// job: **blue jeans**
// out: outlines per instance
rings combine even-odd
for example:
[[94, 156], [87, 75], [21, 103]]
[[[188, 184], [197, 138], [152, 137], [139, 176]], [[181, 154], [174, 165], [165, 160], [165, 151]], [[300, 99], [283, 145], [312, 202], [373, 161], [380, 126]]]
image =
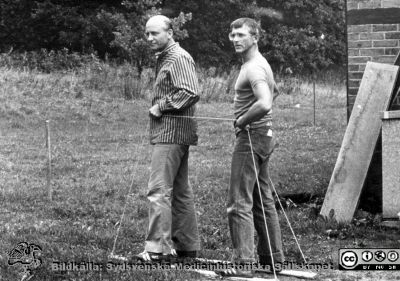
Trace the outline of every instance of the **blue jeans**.
[[248, 133], [246, 130], [240, 131], [236, 137], [234, 150], [232, 158], [230, 187], [228, 194], [228, 204], [227, 208], [229, 225], [233, 248], [232, 260], [236, 262], [254, 262], [254, 227], [257, 232], [259, 240], [257, 250], [258, 254], [267, 257], [268, 263], [272, 264], [271, 257], [261, 204], [263, 204], [274, 260], [275, 263], [284, 261], [282, 246], [280, 226], [270, 184], [270, 179], [268, 173], [268, 164], [270, 156], [275, 146], [274, 138], [271, 136], [272, 131], [267, 126], [255, 129], [250, 129], [250, 135], [253, 148], [262, 200], [260, 200], [260, 195], [256, 180]]
[[151, 172], [148, 187], [147, 197], [149, 201], [149, 225], [147, 237], [145, 243], [145, 250], [151, 252], [169, 254], [172, 248], [179, 251], [196, 251], [200, 249], [199, 235], [197, 226], [197, 222], [194, 204], [194, 195], [188, 181], [188, 168], [189, 146], [176, 144], [154, 144], [151, 165]]

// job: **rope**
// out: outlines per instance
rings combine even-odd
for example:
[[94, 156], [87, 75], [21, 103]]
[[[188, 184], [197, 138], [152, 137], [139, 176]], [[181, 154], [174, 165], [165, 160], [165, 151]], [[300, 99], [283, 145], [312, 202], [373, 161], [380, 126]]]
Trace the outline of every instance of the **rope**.
[[[281, 209], [287, 222], [293, 236], [295, 240], [297, 246], [300, 252], [305, 264], [307, 264], [306, 258], [305, 257], [292, 226], [284, 209], [281, 202], [275, 187], [270, 177], [269, 176], [269, 165], [267, 168], [268, 182], [270, 183], [277, 198]], [[249, 130], [247, 130], [248, 134], [253, 161], [253, 163], [255, 171], [257, 184], [259, 192], [260, 200], [262, 203], [261, 191], [257, 173], [256, 169], [256, 165], [254, 157], [253, 148], [252, 144]], [[266, 217], [265, 217], [263, 204], [261, 204], [263, 213], [264, 221], [266, 229], [267, 230], [268, 228], [267, 229]], [[267, 231], [267, 235], [271, 254], [272, 263], [274, 263], [271, 249], [268, 231]], [[275, 274], [275, 269], [274, 272]]]
[[[192, 119], [205, 120], [209, 120], [226, 121], [234, 121], [237, 119], [229, 118], [217, 117], [199, 116], [193, 116], [177, 115], [173, 115], [167, 114], [162, 116], [166, 116], [176, 118], [185, 118]], [[277, 86], [276, 82], [274, 85], [274, 90], [277, 94], [274, 96], [273, 97], [273, 102], [281, 93], [281, 92]]]
[[[271, 254], [271, 258], [273, 266], [273, 270], [275, 279], [277, 279], [272, 252], [272, 249], [269, 235], [268, 228], [265, 215], [264, 208], [262, 201], [261, 189], [258, 177], [255, 160], [251, 138], [249, 130], [247, 130], [251, 151], [254, 168], [256, 179], [257, 184], [260, 198], [264, 221], [267, 235], [269, 247]], [[306, 265], [307, 262], [294, 231], [289, 220], [287, 215], [283, 207], [275, 187], [272, 181], [269, 177], [269, 172], [268, 175], [268, 179], [278, 200], [280, 206], [291, 231], [291, 232], [294, 237], [295, 241], [305, 263]], [[191, 116], [169, 115], [163, 115], [175, 118], [184, 118], [206, 120], [229, 121], [235, 121], [236, 119], [227, 118], [219, 117], [197, 116]], [[112, 250], [110, 256], [118, 257], [114, 253], [119, 234], [123, 219], [125, 215], [128, 200], [126, 200], [124, 206], [119, 223], [114, 241]], [[146, 139], [143, 134], [142, 139], [142, 144], [136, 147], [135, 154], [138, 154], [139, 148], [143, 146]], [[134, 172], [132, 179], [129, 189], [128, 194], [130, 194], [134, 181]], [[137, 161], [133, 170], [137, 172], [137, 168], [139, 161]], [[269, 169], [269, 167], [266, 168]]]
[[[286, 220], [293, 236], [297, 245], [298, 248], [301, 254], [305, 264], [307, 264], [307, 262], [302, 250], [299, 243], [297, 238], [293, 229], [286, 213], [283, 207], [277, 192], [276, 191], [275, 187], [272, 181], [268, 175], [269, 182], [270, 182], [273, 189], [276, 197], [277, 197], [278, 201], [283, 213]], [[268, 174], [269, 176], [269, 173]]]
[[[229, 118], [217, 117], [199, 116], [193, 116], [177, 115], [173, 115], [167, 114], [162, 116], [166, 116], [176, 118], [185, 118], [192, 119], [205, 120], [209, 120], [226, 121], [234, 121], [237, 119]], [[275, 83], [274, 85], [276, 94], [277, 95], [273, 96], [273, 102], [281, 93], [279, 89]]]
[[166, 114], [168, 115], [163, 115], [161, 116], [166, 116], [176, 118], [196, 119], [203, 120], [210, 120], [227, 121], [232, 121], [232, 122], [236, 120], [237, 119], [227, 118], [216, 117], [200, 116], [194, 116], [176, 115], [172, 115]]
[[272, 266], [274, 277], [276, 281], [277, 279], [276, 271], [275, 269], [275, 265], [272, 248], [269, 234], [268, 229], [265, 213], [264, 206], [262, 198], [261, 189], [258, 177], [257, 169], [254, 155], [252, 143], [249, 130], [247, 128], [248, 138], [249, 140], [251, 153], [253, 162], [255, 175], [256, 181], [258, 187], [258, 191], [260, 199], [260, 202], [262, 210], [265, 227], [266, 232], [268, 241], [268, 244], [271, 256]]
[[[138, 169], [138, 164], [140, 161], [138, 160], [135, 164], [133, 171], [131, 183], [128, 192], [128, 196], [124, 204], [123, 211], [121, 215], [119, 223], [114, 240], [112, 250], [110, 254], [110, 257], [123, 259], [123, 257], [118, 256], [114, 254], [116, 246], [123, 219], [125, 215], [127, 205], [128, 201], [129, 195], [131, 192], [136, 174], [136, 172]], [[136, 146], [135, 153], [135, 155], [138, 155], [139, 149], [143, 147], [145, 142], [146, 138], [144, 134], [142, 134], [142, 138], [141, 145]]]

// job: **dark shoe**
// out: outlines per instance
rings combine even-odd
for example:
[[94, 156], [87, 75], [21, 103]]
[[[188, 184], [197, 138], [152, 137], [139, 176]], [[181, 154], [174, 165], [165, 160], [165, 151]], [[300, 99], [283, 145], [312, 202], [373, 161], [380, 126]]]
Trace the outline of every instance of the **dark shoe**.
[[195, 251], [176, 251], [176, 262], [180, 262], [187, 263], [193, 262], [196, 258], [197, 256], [197, 252]]
[[273, 262], [271, 262], [271, 257], [266, 255], [259, 255], [259, 264], [264, 265], [269, 265]]
[[[269, 271], [273, 272], [274, 271], [273, 268], [272, 261], [270, 256], [260, 255], [259, 256], [259, 264], [265, 268], [266, 270], [264, 271]], [[277, 273], [282, 271], [282, 267], [280, 266], [276, 266], [277, 263], [281, 263], [282, 264], [281, 262], [274, 261], [275, 265], [275, 272]], [[268, 269], [270, 270], [267, 270]]]
[[135, 256], [137, 259], [138, 260], [142, 262], [173, 262], [174, 257], [170, 254], [166, 254], [158, 253], [143, 251]]
[[181, 251], [177, 250], [176, 252], [178, 257], [181, 258], [196, 258], [197, 256], [197, 251]]

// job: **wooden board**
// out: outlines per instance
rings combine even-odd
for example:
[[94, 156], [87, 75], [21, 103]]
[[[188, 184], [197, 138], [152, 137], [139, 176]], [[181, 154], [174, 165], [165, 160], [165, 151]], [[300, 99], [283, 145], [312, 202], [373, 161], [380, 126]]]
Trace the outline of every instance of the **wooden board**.
[[[277, 279], [256, 276], [251, 278], [241, 277], [223, 277], [213, 271], [205, 270], [192, 270], [195, 272], [200, 273], [200, 274], [209, 278], [216, 278], [226, 280], [233, 280], [240, 281], [238, 280], [249, 281], [258, 281], [275, 280]], [[283, 276], [294, 277], [304, 279], [314, 279], [317, 275], [317, 273], [305, 271], [295, 270], [283, 270], [281, 271], [276, 273], [278, 277], [279, 276]], [[256, 271], [256, 273], [272, 276], [273, 276], [273, 272]]]
[[383, 111], [382, 138], [382, 215], [383, 219], [399, 219], [398, 213], [400, 212], [400, 208], [399, 204], [400, 200], [400, 129], [400, 111]]
[[381, 119], [385, 120], [396, 119], [400, 119], [400, 110], [396, 110], [398, 111], [385, 111], [381, 113]]
[[[400, 109], [400, 78], [398, 78], [396, 84], [395, 83], [394, 93], [391, 101], [391, 105], [389, 109], [390, 110], [396, 110]], [[400, 50], [395, 61], [394, 65], [400, 66]]]
[[391, 228], [395, 228], [400, 229], [400, 221], [398, 220], [383, 220], [380, 225], [386, 227]]
[[[275, 273], [278, 275], [295, 277], [305, 279], [314, 279], [317, 275], [317, 273], [309, 271], [293, 270], [282, 270], [282, 271]], [[257, 272], [270, 274], [274, 274], [272, 272], [260, 271], [255, 271]]]
[[[294, 277], [306, 279], [314, 279], [317, 275], [317, 273], [309, 271], [295, 270], [289, 270], [285, 269], [279, 272], [276, 272], [277, 275]], [[233, 264], [229, 261], [211, 259], [197, 258], [196, 261], [201, 263], [216, 264]], [[214, 276], [219, 276], [218, 274], [213, 271], [206, 270], [202, 270], [200, 274]], [[273, 275], [273, 272], [264, 270], [256, 270], [256, 273], [263, 274]], [[246, 280], [248, 279], [254, 281], [258, 279], [253, 278], [246, 278]], [[264, 280], [269, 280], [267, 279], [261, 278]], [[198, 270], [195, 271], [200, 273]]]
[[205, 270], [192, 270], [206, 277], [211, 278], [226, 280], [239, 281], [274, 281], [277, 279], [273, 278], [267, 278], [255, 277], [251, 278], [241, 277], [223, 277], [213, 271]]
[[339, 153], [320, 213], [323, 217], [337, 220], [343, 222], [348, 222], [352, 219], [358, 203], [360, 195], [373, 153], [381, 129], [382, 121], [380, 117], [380, 112], [387, 110], [398, 72], [398, 66], [368, 62], [358, 92]]

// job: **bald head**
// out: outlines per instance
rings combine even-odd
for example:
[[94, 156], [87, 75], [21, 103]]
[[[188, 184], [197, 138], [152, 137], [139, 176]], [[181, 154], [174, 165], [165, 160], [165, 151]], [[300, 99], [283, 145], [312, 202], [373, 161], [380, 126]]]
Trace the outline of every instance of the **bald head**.
[[167, 17], [163, 15], [157, 15], [152, 17], [147, 21], [146, 26], [148, 25], [152, 25], [161, 26], [167, 30], [172, 29], [172, 21]]
[[167, 17], [162, 15], [157, 15], [152, 17], [147, 21], [145, 31], [147, 39], [150, 44], [150, 48], [156, 51], [161, 51], [174, 42], [173, 35], [172, 24], [171, 20]]

